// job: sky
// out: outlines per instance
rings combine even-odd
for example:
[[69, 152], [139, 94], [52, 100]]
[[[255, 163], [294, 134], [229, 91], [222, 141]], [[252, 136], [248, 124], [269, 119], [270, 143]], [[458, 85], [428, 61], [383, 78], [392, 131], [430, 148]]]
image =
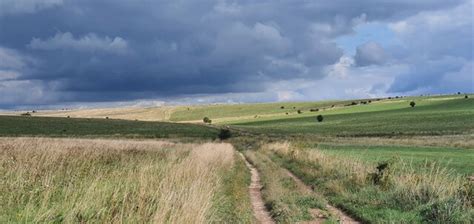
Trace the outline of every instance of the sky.
[[225, 103], [292, 101], [303, 101], [467, 92], [474, 93], [474, 22], [474, 0], [334, 0], [330, 1], [308, 0], [133, 0], [0, 0], [0, 109], [115, 106], [153, 106], [165, 104]]

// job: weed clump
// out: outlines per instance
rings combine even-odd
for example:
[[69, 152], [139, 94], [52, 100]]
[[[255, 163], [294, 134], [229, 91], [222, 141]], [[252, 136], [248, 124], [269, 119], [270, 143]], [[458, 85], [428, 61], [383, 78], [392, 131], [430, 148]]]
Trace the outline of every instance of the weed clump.
[[368, 177], [373, 184], [381, 187], [384, 189], [388, 189], [391, 185], [392, 181], [391, 174], [391, 168], [393, 165], [394, 161], [392, 160], [387, 160], [389, 161], [380, 162], [376, 167], [376, 172], [370, 173], [369, 173]]
[[466, 222], [469, 218], [464, 215], [462, 211], [463, 206], [461, 202], [452, 198], [447, 200], [431, 203], [421, 210], [421, 214], [424, 220], [428, 223], [462, 223]]

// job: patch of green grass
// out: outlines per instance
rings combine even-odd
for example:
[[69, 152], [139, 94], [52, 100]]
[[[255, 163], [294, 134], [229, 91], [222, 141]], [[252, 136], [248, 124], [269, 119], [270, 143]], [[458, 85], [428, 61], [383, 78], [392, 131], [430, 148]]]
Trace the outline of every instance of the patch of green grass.
[[106, 119], [59, 118], [41, 117], [0, 116], [0, 136], [38, 136], [61, 137], [79, 137], [83, 136], [98, 137], [160, 138], [180, 138], [184, 137], [213, 139], [217, 137], [218, 130], [214, 128], [206, 126], [193, 124], [183, 124], [164, 122], [153, 122]]
[[372, 146], [350, 145], [318, 144], [318, 149], [328, 154], [336, 156], [351, 158], [356, 158], [362, 161], [366, 161], [372, 164], [376, 164], [377, 162], [387, 160], [396, 157], [410, 163], [414, 166], [421, 166], [426, 163], [436, 163], [442, 167], [445, 167], [453, 169], [457, 172], [469, 175], [474, 173], [474, 149], [447, 148], [429, 147], [392, 146]]
[[230, 171], [221, 173], [223, 185], [221, 189], [214, 197], [213, 209], [217, 214], [213, 214], [217, 219], [211, 221], [211, 223], [256, 223], [253, 216], [253, 211], [251, 206], [248, 188], [250, 184], [250, 173], [245, 165], [244, 161], [237, 155], [235, 157], [235, 164]]
[[[412, 108], [408, 105], [408, 100], [400, 100], [392, 102], [382, 102], [365, 105], [350, 106], [346, 108], [325, 111], [309, 115], [303, 115], [299, 117], [285, 118], [273, 118], [265, 120], [246, 122], [237, 122], [233, 124], [236, 127], [259, 133], [273, 134], [277, 133], [282, 134], [312, 134], [327, 135], [350, 136], [374, 136], [397, 135], [436, 135], [449, 134], [472, 133], [474, 129], [474, 99], [471, 98], [467, 99], [446, 99], [432, 100], [426, 99], [418, 102], [416, 107]], [[323, 122], [316, 122], [316, 114], [321, 114], [325, 117]]]

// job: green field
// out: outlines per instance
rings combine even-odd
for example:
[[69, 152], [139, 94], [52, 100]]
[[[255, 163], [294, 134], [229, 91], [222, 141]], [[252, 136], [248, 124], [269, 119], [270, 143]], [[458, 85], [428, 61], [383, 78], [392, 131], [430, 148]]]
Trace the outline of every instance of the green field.
[[185, 137], [204, 138], [211, 139], [217, 136], [218, 130], [212, 127], [194, 124], [182, 124], [166, 122], [151, 122], [109, 119], [92, 119], [41, 117], [4, 116], [0, 116], [0, 136], [38, 136], [61, 137], [106, 137], [149, 138], [181, 138]]
[[421, 167], [426, 163], [433, 162], [443, 167], [452, 168], [457, 172], [469, 175], [474, 171], [474, 149], [445, 148], [433, 147], [398, 146], [386, 146], [368, 145], [364, 146], [356, 145], [345, 145], [323, 144], [319, 144], [318, 149], [327, 154], [341, 157], [356, 158], [374, 165], [378, 162], [393, 159], [400, 159], [414, 167]]
[[[438, 100], [430, 99], [424, 99], [416, 100], [417, 104], [413, 109], [409, 105], [410, 100], [402, 100], [372, 103], [365, 105], [347, 106], [347, 107], [313, 113], [307, 111], [300, 115], [294, 115], [290, 117], [275, 117], [253, 121], [247, 121], [231, 122], [236, 127], [261, 133], [306, 134], [311, 134], [345, 136], [373, 136], [396, 135], [434, 135], [455, 134], [472, 133], [474, 130], [474, 99], [471, 98], [467, 99], [442, 99]], [[323, 122], [317, 122], [316, 119], [317, 114], [321, 114], [324, 118]]]

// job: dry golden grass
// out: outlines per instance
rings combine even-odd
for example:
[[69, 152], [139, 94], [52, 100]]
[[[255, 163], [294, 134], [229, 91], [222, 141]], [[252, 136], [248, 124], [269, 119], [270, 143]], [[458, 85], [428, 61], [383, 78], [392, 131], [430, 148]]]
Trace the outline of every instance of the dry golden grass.
[[139, 223], [149, 222], [162, 223], [207, 223], [218, 219], [212, 205], [215, 200], [215, 196], [222, 186], [222, 175], [231, 169], [234, 163], [234, 152], [231, 144], [180, 144], [158, 141], [106, 140], [27, 138], [0, 138], [0, 171], [1, 175], [0, 192], [0, 222], [35, 222], [63, 222], [67, 223], [88, 222], [108, 223], [112, 222]]
[[110, 108], [86, 109], [69, 110], [45, 111], [41, 111], [34, 114], [36, 116], [61, 117], [65, 117], [69, 116], [73, 118], [103, 118], [108, 117], [112, 119], [138, 120], [143, 121], [168, 121], [172, 113], [180, 107], [164, 106], [161, 107], [142, 108], [136, 107]]

